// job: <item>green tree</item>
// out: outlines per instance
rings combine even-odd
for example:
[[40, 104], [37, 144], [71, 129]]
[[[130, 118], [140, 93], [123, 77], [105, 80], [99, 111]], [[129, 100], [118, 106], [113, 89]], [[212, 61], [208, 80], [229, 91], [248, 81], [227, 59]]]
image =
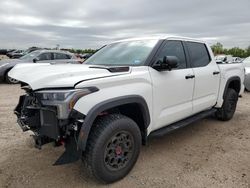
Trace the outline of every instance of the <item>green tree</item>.
[[229, 54], [235, 57], [245, 57], [245, 50], [242, 49], [238, 47], [235, 47], [228, 50], [228, 52]]
[[210, 47], [212, 48], [214, 54], [217, 55], [222, 54], [231, 55], [235, 57], [238, 57], [245, 58], [250, 56], [250, 47], [249, 45], [246, 49], [238, 48], [240, 47], [235, 47], [227, 49], [228, 48], [223, 48], [223, 45], [220, 43], [218, 42]]
[[250, 55], [250, 46], [248, 46], [248, 48], [246, 50], [246, 56], [249, 57]]
[[224, 50], [223, 49], [223, 45], [221, 43], [217, 42], [217, 43], [211, 46], [212, 49], [215, 55], [222, 54]]

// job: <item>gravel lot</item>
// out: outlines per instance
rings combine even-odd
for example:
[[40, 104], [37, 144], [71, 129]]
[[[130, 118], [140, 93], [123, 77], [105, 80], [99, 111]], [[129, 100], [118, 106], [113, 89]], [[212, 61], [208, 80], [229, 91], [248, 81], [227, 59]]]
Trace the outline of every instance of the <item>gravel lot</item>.
[[5, 59], [10, 59], [8, 57], [4, 55], [0, 55], [0, 60]]
[[[175, 132], [160, 139], [151, 140], [148, 146], [143, 147], [138, 162], [130, 174], [122, 180], [109, 186], [122, 188], [135, 187], [238, 187], [250, 187], [250, 93], [245, 93], [239, 101], [238, 108], [233, 120], [229, 122], [220, 122], [212, 118], [206, 119], [191, 125]], [[75, 163], [56, 167], [51, 166], [63, 151], [63, 148], [54, 148], [50, 145], [46, 145], [43, 149], [39, 151], [33, 147], [33, 142], [29, 132], [23, 133], [16, 123], [16, 118], [13, 114], [13, 109], [17, 103], [19, 95], [23, 94], [18, 85], [13, 86], [0, 84], [0, 187], [62, 187], [104, 187], [89, 177], [86, 173], [80, 161]]]

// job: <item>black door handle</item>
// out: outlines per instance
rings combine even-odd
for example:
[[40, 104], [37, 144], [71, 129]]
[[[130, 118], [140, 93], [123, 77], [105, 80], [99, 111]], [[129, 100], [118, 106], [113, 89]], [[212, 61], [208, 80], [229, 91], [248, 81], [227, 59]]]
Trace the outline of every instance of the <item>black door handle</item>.
[[221, 73], [219, 71], [215, 71], [214, 73], [213, 71], [213, 75], [216, 75]]
[[191, 79], [195, 78], [195, 75], [188, 75], [184, 77], [187, 79]]

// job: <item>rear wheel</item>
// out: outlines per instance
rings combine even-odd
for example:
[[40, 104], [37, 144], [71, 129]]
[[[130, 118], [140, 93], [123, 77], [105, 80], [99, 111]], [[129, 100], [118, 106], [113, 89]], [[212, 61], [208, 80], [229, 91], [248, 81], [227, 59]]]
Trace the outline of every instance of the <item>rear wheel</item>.
[[98, 119], [95, 123], [93, 128], [90, 134], [86, 150], [83, 155], [83, 161], [89, 170], [91, 174], [99, 180], [106, 183], [110, 183], [121, 179], [127, 175], [133, 167], [136, 162], [139, 155], [141, 144], [141, 134], [139, 129], [136, 123], [131, 119], [125, 116], [118, 114], [112, 114]]
[[217, 110], [216, 115], [216, 116], [219, 120], [226, 121], [231, 120], [235, 112], [238, 100], [238, 93], [233, 89], [229, 88], [227, 91], [223, 104], [221, 108]]
[[19, 81], [15, 79], [8, 76], [8, 74], [9, 70], [5, 75], [5, 79], [6, 83], [11, 84], [15, 84], [19, 83]]

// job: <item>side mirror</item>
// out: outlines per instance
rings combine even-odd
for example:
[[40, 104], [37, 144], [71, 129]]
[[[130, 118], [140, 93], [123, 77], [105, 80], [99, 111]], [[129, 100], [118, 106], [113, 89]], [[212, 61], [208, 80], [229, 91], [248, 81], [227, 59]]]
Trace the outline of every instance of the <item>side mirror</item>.
[[164, 56], [163, 59], [161, 59], [157, 60], [155, 64], [154, 63], [153, 68], [159, 71], [164, 71], [166, 70], [171, 71], [173, 69], [178, 67], [179, 59], [175, 56]]
[[35, 63], [40, 60], [38, 58], [34, 58], [33, 61], [33, 63]]

